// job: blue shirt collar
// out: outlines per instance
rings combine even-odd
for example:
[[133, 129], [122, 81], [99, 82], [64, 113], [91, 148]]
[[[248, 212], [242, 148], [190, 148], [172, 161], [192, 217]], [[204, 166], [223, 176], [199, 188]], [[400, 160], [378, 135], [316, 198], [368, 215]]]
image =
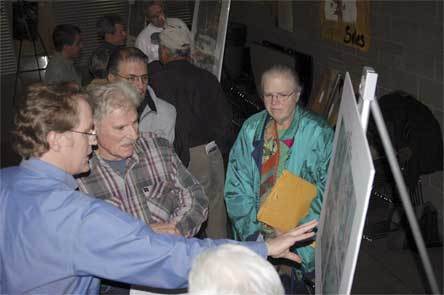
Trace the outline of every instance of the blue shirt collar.
[[37, 158], [31, 158], [28, 160], [23, 160], [20, 164], [21, 167], [28, 169], [43, 175], [48, 178], [55, 179], [65, 184], [72, 189], [77, 189], [78, 185], [73, 176], [67, 173], [63, 170], [47, 162], [41, 160]]

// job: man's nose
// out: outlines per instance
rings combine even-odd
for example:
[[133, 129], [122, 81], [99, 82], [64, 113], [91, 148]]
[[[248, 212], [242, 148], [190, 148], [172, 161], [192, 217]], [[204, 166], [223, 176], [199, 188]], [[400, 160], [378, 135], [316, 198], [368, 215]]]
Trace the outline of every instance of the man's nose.
[[132, 139], [133, 140], [137, 140], [137, 139], [139, 135], [139, 131], [138, 124], [133, 124], [135, 125], [130, 126], [128, 134], [128, 137]]
[[138, 77], [137, 80], [134, 81], [134, 85], [139, 92], [142, 93], [143, 93], [144, 89], [145, 89], [146, 85], [143, 81], [142, 77]]

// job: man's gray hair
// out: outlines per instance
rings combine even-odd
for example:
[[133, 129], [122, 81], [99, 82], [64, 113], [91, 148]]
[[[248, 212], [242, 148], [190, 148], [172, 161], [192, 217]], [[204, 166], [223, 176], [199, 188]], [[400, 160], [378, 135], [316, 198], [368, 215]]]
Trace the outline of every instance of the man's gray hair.
[[116, 81], [118, 82], [113, 82], [102, 85], [95, 85], [88, 89], [90, 96], [90, 104], [93, 110], [94, 121], [99, 121], [106, 115], [117, 109], [122, 109], [129, 110], [134, 108], [136, 110], [140, 103], [142, 98], [136, 88], [127, 81]]
[[198, 294], [212, 295], [221, 294], [241, 295], [245, 294], [276, 295], [284, 294], [284, 289], [280, 280], [279, 276], [273, 266], [266, 260], [251, 250], [243, 246], [232, 244], [224, 244], [224, 245], [214, 248], [208, 250], [199, 255], [194, 261], [189, 276], [189, 294], [195, 295]]

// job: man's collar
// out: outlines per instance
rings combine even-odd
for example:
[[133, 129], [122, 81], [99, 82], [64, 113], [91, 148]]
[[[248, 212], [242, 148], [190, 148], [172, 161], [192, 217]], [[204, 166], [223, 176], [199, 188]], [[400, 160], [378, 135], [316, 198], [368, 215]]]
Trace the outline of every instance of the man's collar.
[[151, 94], [151, 91], [154, 91], [148, 86], [147, 85], [147, 90], [144, 99], [138, 107], [137, 112], [138, 110], [139, 117], [143, 114], [146, 107], [147, 106], [149, 107], [151, 111], [157, 112], [157, 110], [155, 102]]
[[[112, 169], [106, 161], [105, 159], [100, 156], [97, 150], [94, 150], [92, 156], [90, 160], [90, 163], [91, 169], [95, 169], [98, 166], [104, 166], [110, 169]], [[139, 157], [137, 153], [138, 149], [138, 142], [140, 139], [137, 140], [135, 144], [134, 149], [132, 156], [127, 159], [126, 160], [126, 165], [129, 166], [133, 166], [133, 163], [138, 163], [139, 161]]]
[[70, 188], [75, 189], [78, 187], [77, 183], [72, 175], [71, 175], [62, 169], [56, 166], [49, 162], [42, 160], [38, 158], [32, 158], [28, 160], [23, 160], [20, 164], [21, 167], [25, 168], [40, 174], [44, 175], [45, 177], [55, 179], [69, 186]]

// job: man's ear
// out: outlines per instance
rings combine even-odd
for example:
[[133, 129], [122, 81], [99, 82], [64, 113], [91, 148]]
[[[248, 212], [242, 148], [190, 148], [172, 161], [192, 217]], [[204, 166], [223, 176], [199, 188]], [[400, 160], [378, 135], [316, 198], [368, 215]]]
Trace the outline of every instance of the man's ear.
[[63, 134], [53, 131], [51, 131], [47, 134], [46, 139], [47, 141], [49, 146], [49, 150], [52, 150], [57, 152], [60, 151], [61, 145], [62, 147], [62, 142], [60, 142], [64, 139], [62, 138]]
[[110, 73], [108, 73], [107, 78], [108, 81], [110, 82], [114, 82], [117, 78], [114, 74]]

